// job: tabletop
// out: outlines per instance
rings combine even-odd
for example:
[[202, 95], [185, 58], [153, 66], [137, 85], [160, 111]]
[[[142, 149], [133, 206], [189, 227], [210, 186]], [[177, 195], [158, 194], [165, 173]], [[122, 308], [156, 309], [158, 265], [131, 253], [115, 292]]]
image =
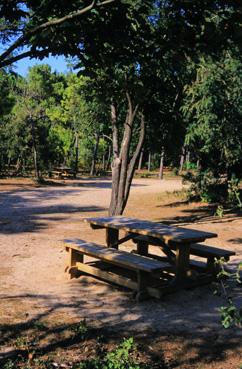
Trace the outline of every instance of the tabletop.
[[217, 237], [217, 234], [209, 232], [185, 228], [171, 226], [159, 223], [153, 221], [143, 220], [121, 216], [113, 216], [111, 217], [107, 217], [85, 218], [84, 221], [93, 225], [120, 230], [123, 230], [127, 232], [140, 234], [158, 238], [166, 242], [170, 241], [182, 243], [201, 242], [208, 238], [212, 238]]

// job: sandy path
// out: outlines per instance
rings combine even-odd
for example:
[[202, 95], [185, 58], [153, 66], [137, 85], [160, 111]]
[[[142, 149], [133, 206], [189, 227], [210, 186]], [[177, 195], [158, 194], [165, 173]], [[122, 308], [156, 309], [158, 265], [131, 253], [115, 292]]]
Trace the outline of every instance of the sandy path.
[[[116, 288], [88, 277], [84, 277], [69, 282], [64, 272], [65, 256], [62, 239], [76, 237], [104, 243], [104, 231], [92, 231], [81, 219], [87, 216], [99, 216], [106, 214], [110, 196], [110, 179], [85, 179], [77, 181], [66, 181], [64, 186], [41, 187], [37, 188], [29, 185], [5, 185], [2, 180], [0, 199], [0, 237], [1, 241], [0, 304], [1, 311], [0, 320], [4, 323], [31, 320], [38, 318], [49, 319], [54, 316], [85, 318], [93, 323], [120, 329], [140, 331], [147, 329], [169, 333], [182, 334], [192, 332], [195, 338], [210, 334], [219, 339], [220, 335], [228, 334], [221, 327], [218, 314], [218, 308], [221, 304], [221, 299], [214, 296], [211, 285], [167, 296], [161, 301], [150, 300], [137, 304], [131, 298], [131, 293]], [[134, 215], [144, 218], [156, 219], [163, 210], [158, 209], [148, 217], [148, 206], [143, 200], [144, 196], [182, 189], [181, 180], [158, 181], [153, 179], [135, 179], [131, 192], [130, 205], [127, 210], [127, 215]], [[224, 229], [224, 226], [203, 224], [195, 227], [215, 231]], [[237, 238], [242, 220], [234, 225]], [[237, 335], [242, 332], [238, 330], [232, 334]], [[232, 232], [230, 228], [226, 237]], [[236, 247], [241, 249], [241, 244]]]

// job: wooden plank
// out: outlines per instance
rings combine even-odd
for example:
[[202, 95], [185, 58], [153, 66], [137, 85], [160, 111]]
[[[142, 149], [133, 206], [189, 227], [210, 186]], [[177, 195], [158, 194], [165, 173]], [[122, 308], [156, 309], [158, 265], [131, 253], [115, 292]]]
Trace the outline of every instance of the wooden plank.
[[66, 240], [66, 247], [72, 248], [85, 254], [86, 255], [98, 258], [99, 259], [104, 260], [113, 264], [133, 270], [141, 270], [147, 272], [155, 272], [160, 270], [165, 269], [170, 266], [169, 264], [138, 255], [123, 251], [105, 247], [92, 243], [88, 243], [82, 240], [76, 240]]
[[225, 258], [236, 254], [234, 253], [236, 252], [228, 250], [210, 246], [205, 245], [201, 244], [192, 244], [191, 247], [191, 254], [202, 257], [209, 257], [211, 256], [220, 258], [221, 257], [225, 257]]
[[121, 286], [126, 287], [133, 290], [137, 290], [137, 282], [131, 280], [126, 277], [121, 276], [113, 273], [111, 272], [104, 271], [98, 268], [91, 266], [87, 264], [80, 263], [78, 262], [76, 266], [77, 266], [78, 270], [104, 280]]
[[[136, 291], [138, 290], [138, 284], [137, 282], [130, 279], [129, 278], [118, 275], [111, 272], [104, 271], [94, 267], [87, 264], [79, 263], [77, 263], [77, 267], [78, 271], [83, 272], [98, 278], [102, 280], [122, 286], [130, 289]], [[163, 296], [165, 290], [168, 290], [168, 287], [161, 289], [163, 288], [158, 288], [147, 286], [146, 285], [146, 289], [149, 296], [159, 299]], [[142, 299], [141, 296], [137, 297]]]
[[122, 229], [127, 232], [136, 233], [143, 235], [146, 235], [154, 237], [159, 238], [165, 241], [166, 243], [171, 240], [181, 243], [188, 242], [198, 242], [203, 241], [207, 238], [217, 237], [217, 234], [213, 233], [178, 227], [174, 227], [159, 223], [143, 220], [136, 219], [120, 216], [115, 216], [113, 217], [87, 218], [83, 220], [93, 225], [94, 224], [99, 225], [118, 230]]

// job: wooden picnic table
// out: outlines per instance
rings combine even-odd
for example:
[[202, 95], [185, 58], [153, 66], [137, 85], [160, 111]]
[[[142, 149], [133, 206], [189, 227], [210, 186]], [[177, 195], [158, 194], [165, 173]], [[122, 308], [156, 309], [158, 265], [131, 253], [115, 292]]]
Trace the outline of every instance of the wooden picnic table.
[[[209, 238], [217, 237], [217, 233], [214, 233], [197, 230], [171, 226], [156, 222], [125, 217], [123, 216], [114, 216], [110, 217], [85, 218], [84, 221], [90, 224], [93, 229], [104, 228], [106, 229], [106, 241], [108, 247], [117, 248], [122, 243], [132, 239], [134, 240], [140, 236], [146, 236], [146, 240], [137, 241], [137, 252], [142, 255], [149, 256], [148, 251], [149, 244], [159, 246], [165, 254], [168, 261], [175, 267], [175, 277], [173, 280], [173, 285], [178, 286], [186, 284], [190, 273], [190, 245], [198, 242], [202, 242]], [[120, 239], [119, 238], [119, 231], [121, 230], [126, 232], [126, 236]], [[175, 248], [175, 253], [171, 250]]]
[[55, 177], [62, 178], [73, 178], [77, 175], [76, 174], [74, 170], [68, 167], [60, 166], [62, 167], [55, 167], [54, 170], [50, 171], [50, 175]]

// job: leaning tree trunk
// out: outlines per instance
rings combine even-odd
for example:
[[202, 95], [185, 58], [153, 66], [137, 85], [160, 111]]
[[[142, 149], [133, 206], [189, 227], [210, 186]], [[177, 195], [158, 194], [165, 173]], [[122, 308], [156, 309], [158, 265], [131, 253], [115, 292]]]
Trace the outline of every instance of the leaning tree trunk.
[[111, 104], [111, 117], [113, 137], [113, 151], [112, 174], [112, 189], [111, 200], [109, 210], [109, 215], [121, 215], [123, 212], [127, 202], [129, 195], [132, 180], [136, 164], [141, 151], [144, 140], [145, 128], [145, 122], [143, 114], [141, 114], [140, 121], [140, 135], [138, 143], [132, 156], [130, 159], [130, 145], [132, 137], [132, 131], [133, 125], [138, 109], [138, 104], [134, 108], [129, 93], [126, 93], [128, 104], [128, 109], [124, 126], [124, 131], [121, 144], [119, 149], [117, 117], [114, 103]]

